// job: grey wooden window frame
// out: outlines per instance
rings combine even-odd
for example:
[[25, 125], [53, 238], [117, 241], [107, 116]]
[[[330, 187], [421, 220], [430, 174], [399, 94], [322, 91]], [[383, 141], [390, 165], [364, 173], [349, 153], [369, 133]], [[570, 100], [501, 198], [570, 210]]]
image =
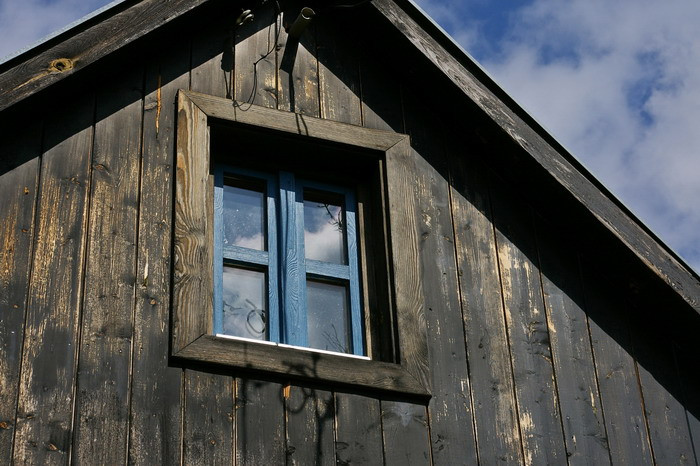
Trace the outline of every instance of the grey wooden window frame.
[[[175, 190], [174, 247], [171, 353], [177, 359], [216, 364], [291, 380], [302, 380], [424, 397], [430, 397], [430, 378], [422, 285], [416, 271], [419, 243], [415, 216], [415, 200], [412, 181], [415, 163], [408, 136], [400, 133], [370, 129], [232, 101], [180, 89], [178, 96]], [[214, 181], [210, 163], [210, 124], [221, 121], [278, 132], [282, 135], [300, 135], [312, 141], [340, 144], [377, 154], [383, 161], [388, 226], [387, 231], [391, 271], [390, 290], [392, 297], [398, 353], [395, 362], [370, 360], [220, 337], [213, 335], [213, 192]]]

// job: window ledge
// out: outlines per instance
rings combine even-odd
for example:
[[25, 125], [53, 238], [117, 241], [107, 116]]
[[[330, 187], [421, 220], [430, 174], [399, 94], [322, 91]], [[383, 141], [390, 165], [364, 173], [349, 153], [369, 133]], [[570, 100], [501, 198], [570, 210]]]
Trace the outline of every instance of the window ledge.
[[425, 386], [400, 365], [396, 364], [337, 354], [293, 347], [288, 345], [269, 344], [204, 334], [173, 355], [186, 360], [234, 366], [239, 369], [247, 372], [281, 376], [286, 379], [355, 387], [418, 397], [428, 397], [430, 393]]

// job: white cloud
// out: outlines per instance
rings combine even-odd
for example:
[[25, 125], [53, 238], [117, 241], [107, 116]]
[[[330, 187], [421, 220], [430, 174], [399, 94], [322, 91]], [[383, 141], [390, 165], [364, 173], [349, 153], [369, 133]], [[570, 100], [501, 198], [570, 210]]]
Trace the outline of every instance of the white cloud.
[[[535, 0], [528, 5], [512, 12], [494, 49], [497, 53], [482, 56], [482, 64], [497, 80], [566, 146], [638, 216], [696, 269], [700, 270], [700, 133], [697, 128], [700, 120], [700, 3], [694, 0], [655, 1], [651, 0], [621, 0], [614, 2], [599, 0]], [[451, 34], [472, 37], [474, 29], [473, 21], [456, 24], [453, 20], [444, 26]], [[430, 13], [438, 0], [420, 2]], [[436, 7], [437, 18], [440, 22], [441, 9]], [[462, 43], [468, 51], [470, 43]]]
[[342, 234], [336, 225], [329, 222], [325, 222], [317, 227], [317, 229], [312, 231], [305, 229], [304, 233], [305, 251], [305, 256], [311, 259], [328, 262], [339, 263], [343, 262], [343, 245]]

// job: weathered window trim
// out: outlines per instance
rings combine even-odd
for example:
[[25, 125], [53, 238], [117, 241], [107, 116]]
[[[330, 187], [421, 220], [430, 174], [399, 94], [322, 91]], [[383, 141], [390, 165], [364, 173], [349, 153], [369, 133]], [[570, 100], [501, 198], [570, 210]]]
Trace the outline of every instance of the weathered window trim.
[[[180, 359], [225, 365], [249, 371], [278, 375], [289, 379], [307, 380], [419, 396], [430, 396], [427, 343], [421, 282], [414, 272], [418, 257], [418, 234], [413, 214], [416, 201], [411, 183], [415, 157], [408, 135], [364, 128], [246, 104], [242, 108], [229, 100], [181, 90], [178, 95], [177, 146], [174, 255], [172, 355]], [[214, 239], [213, 214], [213, 176], [210, 167], [210, 123], [215, 120], [256, 127], [289, 135], [299, 135], [321, 142], [339, 143], [366, 151], [375, 151], [384, 159], [386, 207], [388, 211], [388, 236], [394, 310], [398, 343], [398, 363], [360, 359], [212, 336]]]

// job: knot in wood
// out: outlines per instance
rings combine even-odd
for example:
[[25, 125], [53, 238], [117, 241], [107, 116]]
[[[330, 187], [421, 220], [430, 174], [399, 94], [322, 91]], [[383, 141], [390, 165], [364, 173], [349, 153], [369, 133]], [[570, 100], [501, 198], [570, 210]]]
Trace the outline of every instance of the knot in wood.
[[61, 73], [70, 70], [74, 67], [74, 61], [68, 58], [60, 58], [51, 61], [49, 65], [49, 71]]

